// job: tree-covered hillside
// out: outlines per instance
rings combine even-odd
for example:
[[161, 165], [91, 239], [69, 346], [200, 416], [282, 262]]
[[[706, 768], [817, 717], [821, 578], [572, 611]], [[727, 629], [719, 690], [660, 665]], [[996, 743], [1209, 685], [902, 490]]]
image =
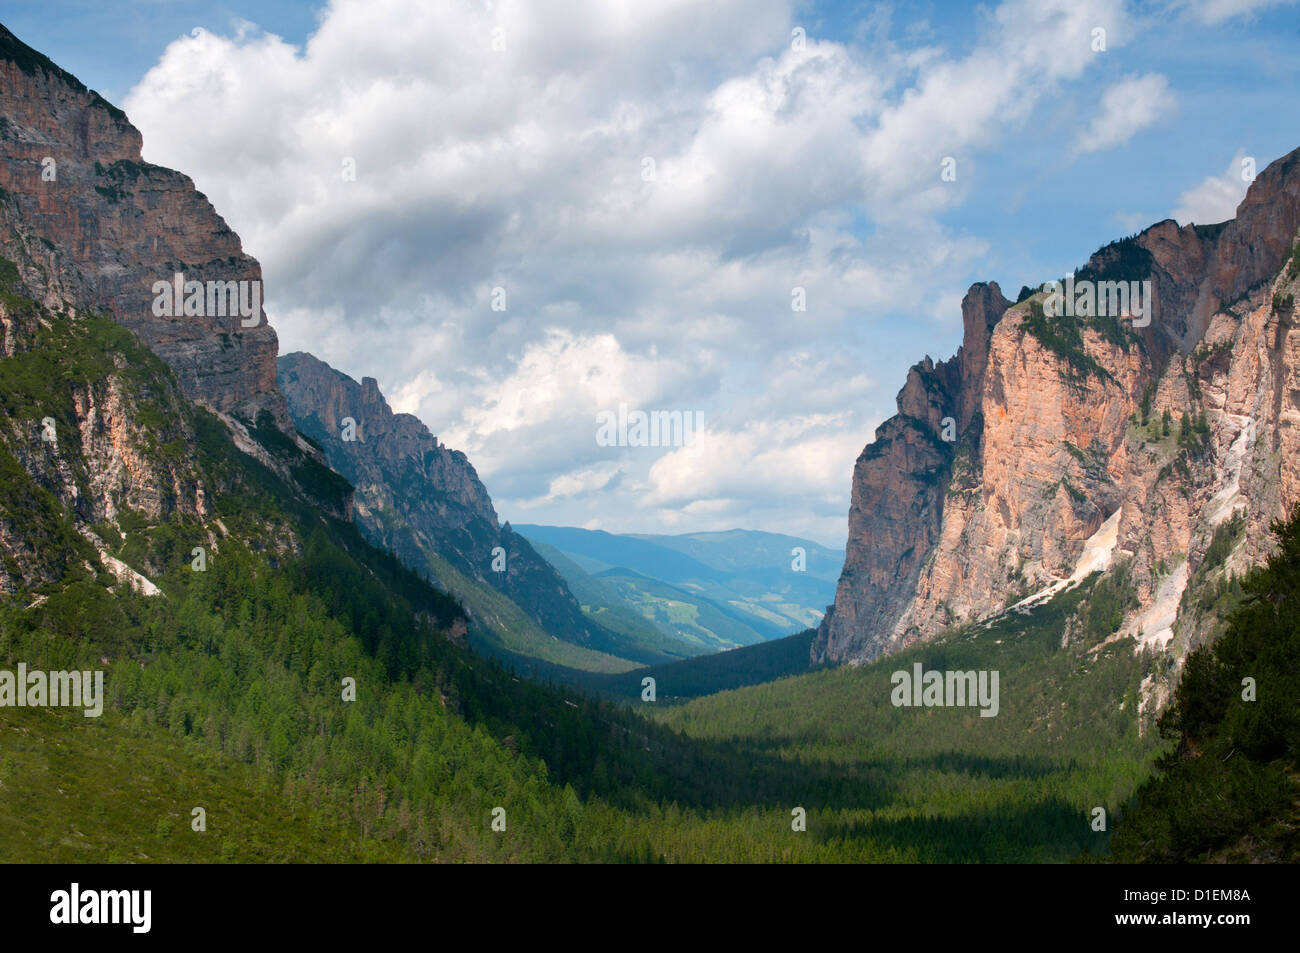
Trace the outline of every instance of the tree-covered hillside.
[[1266, 563], [1242, 579], [1243, 600], [1230, 617], [1227, 629], [1212, 645], [1197, 649], [1188, 658], [1172, 703], [1160, 719], [1160, 731], [1177, 746], [1159, 762], [1159, 773], [1140, 788], [1112, 843], [1114, 858], [1123, 862], [1293, 862], [1300, 854], [1300, 514], [1298, 510], [1288, 521], [1275, 525], [1279, 548]]
[[[923, 861], [1066, 861], [1081, 854], [1104, 855], [1110, 830], [1093, 830], [1092, 812], [1100, 806], [1110, 820], [1148, 773], [1157, 742], [1153, 732], [1140, 733], [1137, 709], [1143, 680], [1157, 662], [1151, 654], [1135, 653], [1133, 640], [1109, 638], [1128, 596], [1122, 570], [1109, 577], [1097, 576], [1025, 614], [1013, 612], [990, 624], [968, 626], [863, 667], [839, 667], [713, 695], [658, 712], [661, 720], [691, 738], [716, 742], [755, 757], [800, 764], [809, 773], [805, 793], [809, 830], [825, 838], [865, 839], [897, 846]], [[983, 718], [975, 707], [894, 707], [892, 673], [912, 670], [917, 662], [926, 670], [999, 672], [999, 711]], [[844, 784], [883, 787], [885, 796], [869, 800], [841, 787], [816, 784], [818, 771]]]

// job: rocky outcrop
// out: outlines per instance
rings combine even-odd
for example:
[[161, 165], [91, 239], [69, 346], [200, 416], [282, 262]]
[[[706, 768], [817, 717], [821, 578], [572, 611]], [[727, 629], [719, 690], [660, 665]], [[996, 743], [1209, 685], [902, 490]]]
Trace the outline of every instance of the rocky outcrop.
[[1151, 280], [1154, 300], [1151, 326], [1136, 329], [1127, 319], [1045, 317], [1040, 294], [1009, 307], [994, 285], [975, 285], [966, 296], [964, 344], [952, 361], [914, 366], [898, 399], [898, 414], [882, 425], [855, 465], [846, 562], [836, 595], [812, 647], [815, 662], [865, 662], [956, 624], [994, 617], [1012, 603], [1073, 577], [1084, 562], [1097, 569], [1124, 563], [1138, 602], [1119, 631], [1178, 656], [1208, 636], [1207, 593], [1224, 574], [1260, 562], [1269, 548], [1268, 525], [1300, 501], [1295, 456], [1300, 410], [1300, 342], [1294, 331], [1294, 301], [1300, 269], [1291, 259], [1300, 226], [1300, 150], [1273, 163], [1254, 181], [1234, 220], [1215, 226], [1180, 226], [1170, 220], [1100, 250], [1075, 277], [1099, 280]]
[[[43, 305], [58, 310], [66, 300], [107, 314], [130, 329], [170, 366], [186, 396], [216, 410], [253, 420], [268, 412], [281, 430], [290, 431], [287, 411], [275, 385], [277, 337], [263, 312], [255, 324], [240, 315], [155, 315], [155, 282], [172, 281], [178, 272], [188, 281], [207, 282], [244, 282], [249, 303], [262, 282], [260, 265], [243, 252], [239, 239], [186, 175], [141, 161], [141, 135], [120, 111], [0, 26], [0, 196], [39, 240], [31, 265], [49, 277]], [[218, 303], [226, 311], [224, 294]]]
[[[85, 572], [105, 585], [122, 578], [144, 593], [153, 587], [140, 573], [163, 570], [143, 548], [133, 568], [106, 553], [104, 540], [120, 537], [119, 529], [190, 525], [214, 548], [226, 532], [213, 510], [217, 497], [244, 492], [248, 471], [215, 458], [227, 451], [195, 403], [218, 414], [239, 448], [279, 474], [323, 515], [349, 519], [352, 488], [323, 464], [323, 454], [295, 433], [275, 381], [276, 335], [260, 312], [256, 324], [239, 313], [213, 316], [204, 291], [186, 316], [184, 293], [178, 317], [156, 306], [155, 282], [170, 282], [179, 270], [189, 282], [248, 282], [249, 304], [261, 269], [186, 176], [141, 162], [141, 137], [121, 112], [0, 26], [0, 383], [0, 483], [0, 590], [31, 589]], [[283, 526], [264, 526], [254, 545], [280, 553], [295, 550], [297, 542]]]
[[431, 555], [447, 560], [456, 570], [507, 595], [546, 631], [566, 641], [604, 651], [612, 648], [610, 633], [588, 620], [560, 577], [508, 523], [501, 526], [488, 493], [464, 453], [445, 447], [414, 415], [393, 413], [372, 377], [358, 382], [307, 353], [293, 353], [279, 358], [279, 383], [297, 428], [323, 448], [329, 464], [355, 486], [356, 521], [372, 539], [420, 572], [438, 577]]
[[875, 441], [862, 452], [855, 467], [845, 566], [837, 587], [836, 600], [823, 619], [811, 652], [818, 663], [871, 659], [883, 651], [883, 643], [863, 641], [861, 633], [890, 632], [911, 601], [926, 559], [938, 544], [943, 527], [946, 483], [956, 452], [956, 435], [977, 433], [980, 398], [994, 328], [1009, 304], [996, 283], [974, 285], [963, 300], [964, 342], [955, 358], [935, 365], [929, 358], [913, 367], [897, 400], [898, 414], [878, 427]]
[[[296, 352], [278, 358], [279, 380], [293, 418], [303, 433], [327, 448], [327, 458], [340, 464], [336, 469], [361, 489], [368, 502], [358, 502], [359, 512], [393, 508], [395, 500], [393, 483], [425, 491], [416, 504], [432, 507], [431, 516], [438, 524], [461, 525], [475, 519], [497, 524], [497, 517], [488, 493], [465, 455], [442, 445], [414, 415], [392, 413], [374, 378], [366, 377], [359, 383], [308, 353]], [[344, 440], [345, 420], [353, 422], [348, 438]]]

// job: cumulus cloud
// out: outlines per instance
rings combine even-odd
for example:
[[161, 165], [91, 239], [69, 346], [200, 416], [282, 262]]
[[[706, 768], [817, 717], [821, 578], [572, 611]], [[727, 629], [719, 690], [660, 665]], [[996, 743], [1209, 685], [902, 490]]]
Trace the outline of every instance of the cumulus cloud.
[[[986, 241], [945, 228], [942, 215], [966, 200], [979, 154], [1028, 119], [1037, 104], [1095, 64], [1090, 30], [1105, 23], [1112, 49], [1132, 30], [1121, 0], [1012, 0], [979, 14], [973, 43], [946, 52], [921, 28], [894, 42], [880, 20], [859, 47], [812, 36], [796, 49], [792, 0], [659, 0], [503, 0], [497, 3], [333, 0], [302, 48], [243, 24], [231, 37], [202, 29], [174, 41], [125, 101], [127, 112], [144, 133], [146, 158], [190, 173], [265, 266], [268, 313], [286, 350], [306, 349], [354, 376], [374, 376], [399, 409], [416, 413], [448, 444], [468, 452], [506, 516], [516, 504], [538, 521], [617, 524], [616, 529], [762, 527], [842, 538], [851, 466], [916, 353], [886, 354], [872, 331], [884, 316], [952, 313], [964, 288], [944, 280], [989, 251]], [[596, 446], [594, 414], [622, 403], [646, 409], [701, 410], [710, 424], [698, 447], [639, 453]], [[941, 181], [940, 162], [956, 158], [957, 181]]]
[[1222, 175], [1209, 177], [1179, 195], [1179, 203], [1170, 216], [1182, 224], [1213, 224], [1234, 218], [1237, 207], [1245, 196], [1250, 183], [1243, 176], [1242, 160], [1245, 155], [1239, 151]]
[[1141, 76], [1126, 77], [1110, 86], [1102, 96], [1099, 110], [1079, 139], [1078, 146], [1084, 152], [1107, 150], [1123, 144], [1140, 131], [1164, 117], [1175, 108], [1176, 98], [1170, 90], [1167, 78], [1161, 74], [1152, 73]]
[[519, 502], [521, 507], [528, 509], [554, 502], [606, 489], [624, 473], [618, 464], [604, 464], [581, 470], [563, 474], [551, 479], [546, 495], [536, 500]]
[[646, 500], [650, 505], [681, 504], [710, 500], [727, 501], [762, 501], [797, 486], [802, 495], [838, 498], [851, 477], [852, 465], [864, 442], [860, 434], [845, 431], [846, 414], [827, 414], [752, 421], [737, 430], [715, 432], [707, 430], [688, 446], [678, 448], [658, 459], [650, 469]]

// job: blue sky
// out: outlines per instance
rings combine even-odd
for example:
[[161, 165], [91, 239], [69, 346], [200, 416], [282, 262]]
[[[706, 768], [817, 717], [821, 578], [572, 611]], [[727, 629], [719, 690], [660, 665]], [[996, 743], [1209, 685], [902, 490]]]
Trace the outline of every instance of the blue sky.
[[[843, 544], [853, 460], [892, 407], [907, 367], [925, 355], [947, 358], [960, 343], [960, 296], [972, 281], [997, 280], [1007, 295], [1078, 265], [1099, 245], [1167, 217], [1198, 221], [1228, 218], [1245, 188], [1238, 171], [1245, 156], [1263, 166], [1299, 145], [1300, 17], [1294, 4], [1238, 0], [1153, 4], [1100, 0], [992, 5], [744, 2], [522, 2], [154, 3], [100, 4], [7, 2], [2, 21], [20, 37], [123, 107], [145, 136], [145, 158], [189, 173], [265, 266], [268, 312], [286, 350], [309, 350], [355, 377], [374, 376], [397, 408], [416, 413], [447, 443], [470, 454], [506, 519], [642, 532], [758, 527]], [[599, 447], [594, 415], [617, 406], [701, 411], [709, 424], [691, 448]], [[941, 157], [956, 158], [957, 181], [940, 182]], [[790, 311], [793, 287], [805, 287], [807, 312]], [[495, 287], [508, 293], [505, 312], [490, 308]], [[338, 172], [347, 157], [356, 161], [355, 182]], [[1097, 27], [1107, 30], [1105, 51], [1091, 49]]]

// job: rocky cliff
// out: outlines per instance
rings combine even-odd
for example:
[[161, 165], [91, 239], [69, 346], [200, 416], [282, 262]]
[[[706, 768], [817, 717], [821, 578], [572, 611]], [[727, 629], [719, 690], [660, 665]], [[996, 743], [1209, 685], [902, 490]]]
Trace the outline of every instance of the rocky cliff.
[[546, 631], [574, 644], [606, 651], [620, 649], [611, 634], [587, 618], [559, 575], [508, 523], [501, 526], [488, 493], [464, 453], [445, 447], [414, 415], [393, 413], [372, 377], [357, 382], [307, 353], [292, 353], [279, 359], [279, 382], [297, 429], [323, 447], [329, 464], [355, 486], [356, 520], [371, 538], [412, 567], [437, 577], [429, 555], [436, 554], [467, 576], [504, 593]]
[[[104, 313], [128, 328], [171, 367], [186, 396], [215, 410], [254, 420], [265, 411], [286, 433], [290, 429], [286, 409], [275, 385], [276, 336], [263, 312], [251, 317], [231, 313], [224, 293], [208, 307], [207, 282], [241, 282], [249, 305], [262, 290], [260, 265], [244, 253], [239, 239], [186, 175], [141, 161], [142, 136], [118, 109], [0, 26], [0, 197], [36, 239], [31, 265], [49, 278], [42, 304], [57, 309], [67, 300]], [[202, 309], [189, 290], [169, 309], [157, 306], [156, 282], [174, 282], [177, 273], [204, 286]]]
[[[0, 270], [2, 353], [7, 354], [93, 333], [76, 323], [98, 316], [114, 320], [163, 362], [183, 397], [219, 415], [239, 447], [295, 486], [311, 502], [337, 518], [350, 517], [350, 494], [342, 482], [322, 475], [323, 457], [294, 431], [275, 379], [277, 337], [261, 307], [262, 279], [259, 263], [243, 253], [239, 239], [187, 176], [141, 161], [141, 136], [119, 110], [0, 25]], [[82, 525], [109, 519], [124, 507], [163, 521], [178, 513], [203, 517], [210, 487], [158, 470], [152, 448], [193, 446], [194, 434], [185, 430], [179, 405], [145, 415], [153, 431], [127, 434], [124, 421], [139, 418], [121, 401], [123, 369], [86, 365], [91, 377], [77, 382], [66, 370], [62, 380], [76, 392], [77, 409], [53, 416], [64, 439], [79, 431], [86, 483], [50, 471], [36, 480], [61, 497], [76, 492]], [[192, 458], [175, 460], [174, 474], [195, 474]], [[15, 440], [31, 436], [13, 429]], [[27, 574], [10, 572], [10, 582]], [[62, 408], [62, 394], [50, 396]]]
[[898, 414], [883, 424], [855, 464], [846, 561], [836, 595], [811, 649], [816, 662], [866, 662], [951, 626], [987, 619], [1022, 601], [1043, 597], [1094, 572], [1123, 569], [1133, 602], [1117, 632], [1177, 659], [1215, 630], [1214, 599], [1230, 574], [1261, 561], [1269, 548], [1268, 525], [1300, 502], [1295, 455], [1300, 419], [1300, 338], [1293, 328], [1300, 262], [1294, 251], [1300, 222], [1300, 154], [1298, 149], [1261, 172], [1230, 223], [1185, 227], [1168, 220], [1098, 251], [1075, 279], [1151, 281], [1153, 303], [1148, 327], [1126, 316], [1052, 317], [1041, 291], [1011, 306], [994, 284], [973, 285], [963, 304], [964, 340], [956, 358], [913, 366], [898, 399]]
[[[281, 514], [290, 511], [313, 514], [304, 524], [319, 525], [321, 512], [345, 518], [352, 487], [264, 418], [261, 427], [224, 422], [183, 395], [173, 371], [123, 326], [73, 300], [61, 299], [57, 309], [46, 306], [58, 278], [38, 263], [47, 246], [16, 217], [13, 205], [0, 199], [0, 593], [28, 593], [38, 605], [51, 588], [92, 581], [89, 591], [123, 582], [150, 596], [159, 591], [150, 579], [189, 566], [195, 546], [212, 558], [232, 536], [273, 561], [300, 550], [301, 535]], [[259, 463], [267, 459], [293, 477], [286, 484], [275, 481]]]
[[926, 559], [938, 545], [943, 528], [945, 491], [955, 454], [953, 442], [944, 440], [945, 429], [977, 439], [980, 433], [976, 420], [992, 331], [1008, 305], [996, 283], [972, 286], [963, 303], [964, 342], [955, 358], [935, 364], [929, 358], [911, 368], [898, 400], [899, 413], [878, 428], [875, 441], [862, 452], [855, 468], [845, 566], [838, 585], [835, 603], [821, 625], [813, 650], [815, 661], [844, 661], [860, 656], [863, 643], [859, 633], [890, 631], [910, 602]]
[[[520, 602], [525, 614], [540, 627], [533, 640], [560, 637], [602, 653], [613, 646], [610, 634], [587, 619], [561, 579], [509, 526], [499, 526], [490, 498], [464, 455], [441, 446], [415, 418], [391, 413], [372, 379], [358, 384], [301, 354], [287, 361], [303, 427], [320, 445], [299, 435], [277, 382], [277, 338], [262, 307], [262, 269], [187, 176], [141, 161], [141, 136], [122, 112], [0, 25], [0, 356], [75, 347], [104, 334], [99, 318], [112, 320], [131, 333], [111, 346], [163, 362], [167, 382], [146, 384], [143, 407], [130, 368], [86, 354], [76, 369], [53, 370], [44, 406], [11, 407], [0, 433], [0, 468], [11, 452], [17, 505], [0, 511], [0, 588], [13, 590], [58, 578], [68, 567], [29, 558], [21, 539], [33, 529], [25, 514], [44, 507], [45, 493], [75, 513], [75, 532], [93, 536], [95, 526], [113, 534], [120, 514], [155, 527], [175, 520], [210, 519], [212, 497], [232, 490], [217, 474], [207, 474], [193, 450], [201, 440], [188, 401], [217, 414], [239, 449], [267, 467], [326, 515], [356, 521], [371, 538], [422, 571], [431, 571], [431, 555]], [[362, 440], [346, 445], [336, 439], [341, 416], [357, 418]], [[355, 514], [351, 487], [324, 466], [328, 447], [331, 464], [362, 487]], [[52, 418], [58, 443], [43, 441], [41, 420]], [[494, 547], [505, 550], [505, 572], [493, 572]], [[491, 608], [504, 619], [517, 610], [505, 600]], [[26, 375], [20, 361], [8, 369]]]

